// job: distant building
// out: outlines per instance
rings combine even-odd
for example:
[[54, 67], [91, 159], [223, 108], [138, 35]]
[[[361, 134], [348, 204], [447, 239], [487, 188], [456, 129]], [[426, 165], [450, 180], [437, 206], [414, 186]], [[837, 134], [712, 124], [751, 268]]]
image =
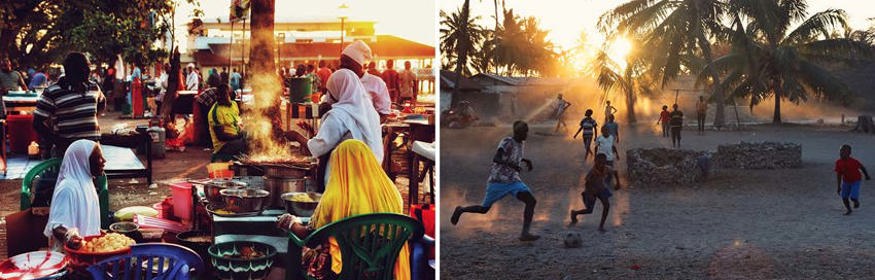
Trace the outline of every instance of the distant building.
[[522, 77], [513, 77], [503, 76], [487, 73], [480, 73], [469, 78], [474, 82], [481, 86], [484, 95], [492, 95], [496, 96], [495, 104], [496, 108], [495, 115], [517, 118], [527, 116], [546, 102], [552, 101], [548, 97], [555, 97], [556, 94], [562, 92], [567, 89], [569, 83], [568, 79], [556, 78]]
[[[341, 23], [336, 20], [284, 20], [278, 17], [274, 29], [276, 44], [274, 50], [278, 55], [278, 67], [294, 68], [296, 64], [316, 64], [320, 61], [325, 61], [330, 65], [338, 66], [341, 50], [341, 34], [343, 34], [343, 47], [356, 40], [362, 40], [368, 44], [372, 50], [377, 67], [381, 71], [385, 70], [385, 62], [390, 59], [395, 60], [395, 71], [403, 70], [405, 61], [410, 61], [420, 80], [433, 81], [435, 76], [431, 69], [434, 61], [435, 47], [391, 35], [377, 35], [374, 27], [375, 21], [347, 21], [342, 25], [345, 32], [341, 32]], [[232, 68], [245, 69], [244, 64], [249, 62], [250, 40], [250, 30], [241, 23], [235, 23], [232, 30], [231, 22], [201, 22], [190, 31], [188, 55], [191, 61], [206, 69], [227, 67], [230, 63]], [[433, 90], [433, 83], [423, 83], [420, 88], [426, 91]], [[233, 34], [233, 45], [231, 38]]]

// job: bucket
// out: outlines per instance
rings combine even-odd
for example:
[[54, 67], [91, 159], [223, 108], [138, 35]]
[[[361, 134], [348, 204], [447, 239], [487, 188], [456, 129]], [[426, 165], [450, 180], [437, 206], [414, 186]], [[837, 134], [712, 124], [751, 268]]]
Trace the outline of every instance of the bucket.
[[171, 183], [170, 185], [172, 197], [172, 206], [173, 210], [172, 212], [175, 217], [181, 219], [185, 224], [192, 219], [191, 215], [193, 208], [192, 187], [191, 183], [184, 182]]
[[232, 178], [234, 175], [234, 171], [230, 169], [231, 163], [229, 162], [218, 162], [214, 163], [207, 164], [208, 177], [212, 179], [217, 178]]

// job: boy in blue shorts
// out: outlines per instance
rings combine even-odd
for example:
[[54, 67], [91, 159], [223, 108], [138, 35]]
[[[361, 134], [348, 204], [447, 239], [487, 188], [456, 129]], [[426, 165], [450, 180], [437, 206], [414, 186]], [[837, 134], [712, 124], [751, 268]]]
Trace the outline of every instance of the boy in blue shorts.
[[836, 161], [834, 169], [837, 175], [837, 191], [841, 196], [847, 211], [844, 215], [850, 215], [852, 212], [850, 205], [849, 198], [854, 202], [854, 208], [859, 208], [859, 195], [862, 176], [864, 174], [867, 181], [871, 179], [866, 169], [859, 161], [854, 158], [850, 157], [851, 153], [851, 146], [846, 144], [841, 147], [840, 152], [840, 159]]
[[607, 165], [607, 155], [603, 154], [597, 154], [595, 158], [595, 165], [587, 175], [585, 179], [585, 191], [581, 193], [584, 204], [586, 208], [582, 210], [571, 210], [570, 214], [571, 220], [569, 226], [573, 226], [578, 222], [577, 215], [592, 214], [595, 204], [597, 197], [603, 206], [602, 216], [598, 230], [604, 233], [604, 224], [608, 215], [610, 207], [609, 199], [612, 195], [607, 185], [607, 179], [613, 175], [617, 182], [616, 189], [619, 189], [619, 176], [617, 171]]
[[523, 158], [524, 142], [527, 138], [528, 126], [524, 121], [516, 121], [513, 125], [514, 137], [506, 137], [500, 143], [493, 159], [485, 196], [482, 205], [474, 205], [465, 207], [457, 206], [451, 218], [451, 224], [456, 225], [461, 215], [466, 212], [484, 214], [488, 212], [493, 204], [506, 196], [511, 195], [525, 203], [524, 220], [522, 232], [519, 238], [522, 241], [533, 241], [539, 239], [539, 235], [532, 235], [529, 231], [533, 216], [536, 201], [531, 191], [521, 180], [519, 173], [522, 169], [521, 164], [525, 163], [529, 171], [533, 170], [532, 161]]

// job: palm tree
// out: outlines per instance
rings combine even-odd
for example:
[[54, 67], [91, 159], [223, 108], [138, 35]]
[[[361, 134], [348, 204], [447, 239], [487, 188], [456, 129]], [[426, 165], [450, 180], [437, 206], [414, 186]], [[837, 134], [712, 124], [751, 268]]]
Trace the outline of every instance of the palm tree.
[[[675, 79], [690, 67], [685, 64], [684, 57], [692, 53], [698, 54], [708, 62], [713, 61], [710, 39], [719, 36], [721, 28], [720, 21], [726, 13], [726, 5], [720, 0], [632, 0], [609, 11], [601, 17], [599, 25], [603, 31], [615, 29], [621, 32], [645, 35], [645, 48], [658, 53], [649, 63], [656, 78], [661, 81], [662, 86]], [[715, 127], [721, 127], [724, 123], [724, 109], [725, 97], [721, 87], [712, 87], [713, 91], [711, 98], [716, 104]], [[715, 85], [720, 83], [719, 73], [715, 70], [709, 70], [708, 74]]]
[[[870, 46], [864, 42], [835, 34], [848, 34], [847, 17], [845, 11], [831, 9], [814, 14], [807, 18], [805, 0], [760, 1], [742, 0], [744, 1], [730, 1], [731, 10], [735, 15], [733, 32], [730, 38], [733, 43], [731, 52], [717, 59], [707, 68], [713, 71], [722, 71], [726, 73], [726, 80], [720, 87], [732, 90], [734, 96], [751, 97], [751, 107], [770, 97], [774, 99], [773, 124], [782, 123], [781, 112], [781, 104], [784, 99], [797, 104], [806, 101], [810, 95], [833, 100], [847, 97], [849, 90], [845, 84], [819, 63], [851, 62], [856, 61], [870, 54]], [[789, 29], [801, 21], [795, 29]], [[744, 25], [742, 20], [747, 20], [748, 24]]]
[[653, 95], [652, 87], [653, 83], [647, 72], [648, 68], [646, 62], [651, 60], [646, 50], [642, 48], [635, 49], [625, 57], [625, 67], [610, 57], [606, 50], [610, 48], [609, 43], [605, 43], [597, 53], [588, 72], [596, 76], [598, 87], [604, 91], [606, 96], [612, 91], [619, 90], [623, 93], [626, 100], [627, 121], [630, 123], [636, 123], [635, 105], [638, 93], [645, 95]]
[[[464, 4], [456, 14], [443, 18], [441, 23], [445, 28], [440, 29], [441, 35], [441, 47], [445, 54], [456, 53], [455, 81], [454, 79], [455, 90], [454, 94], [458, 96], [461, 87], [459, 85], [463, 72], [468, 69], [468, 54], [476, 52], [475, 46], [483, 39], [483, 29], [476, 24], [476, 20], [480, 17], [470, 17], [470, 0], [465, 0]], [[454, 103], [458, 98], [453, 98]]]

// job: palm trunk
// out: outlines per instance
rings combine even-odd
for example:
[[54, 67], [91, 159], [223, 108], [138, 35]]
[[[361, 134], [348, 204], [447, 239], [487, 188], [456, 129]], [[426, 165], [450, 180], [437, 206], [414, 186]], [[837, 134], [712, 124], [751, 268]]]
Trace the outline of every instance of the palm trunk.
[[[467, 63], [467, 53], [469, 41], [468, 38], [458, 38], [461, 40], [457, 44], [457, 64], [455, 70], [455, 77], [454, 86], [455, 88], [451, 103], [451, 108], [455, 106], [461, 93], [461, 87], [460, 82], [461, 80], [463, 67], [465, 67]], [[462, 29], [461, 32], [465, 37], [469, 36], [468, 31], [469, 6], [470, 2], [469, 0], [465, 0], [459, 20], [459, 27]]]
[[[714, 126], [719, 129], [725, 124], [725, 99], [722, 87], [716, 85], [720, 85], [720, 79], [719, 74], [714, 67], [710, 67], [709, 74], [713, 81], [712, 85], [713, 90], [712, 97], [716, 102]], [[710, 45], [709, 41], [700, 33], [699, 43], [702, 49], [704, 58], [709, 64], [713, 62]]]
[[626, 91], [627, 109], [627, 120], [629, 124], [633, 124], [637, 122], [635, 111], [636, 98], [633, 90], [631, 89], [627, 89]]
[[774, 102], [775, 104], [773, 116], [773, 124], [774, 124], [778, 125], [782, 123], [781, 114], [781, 105], [782, 95], [783, 97], [781, 86], [775, 86], [775, 100]]

